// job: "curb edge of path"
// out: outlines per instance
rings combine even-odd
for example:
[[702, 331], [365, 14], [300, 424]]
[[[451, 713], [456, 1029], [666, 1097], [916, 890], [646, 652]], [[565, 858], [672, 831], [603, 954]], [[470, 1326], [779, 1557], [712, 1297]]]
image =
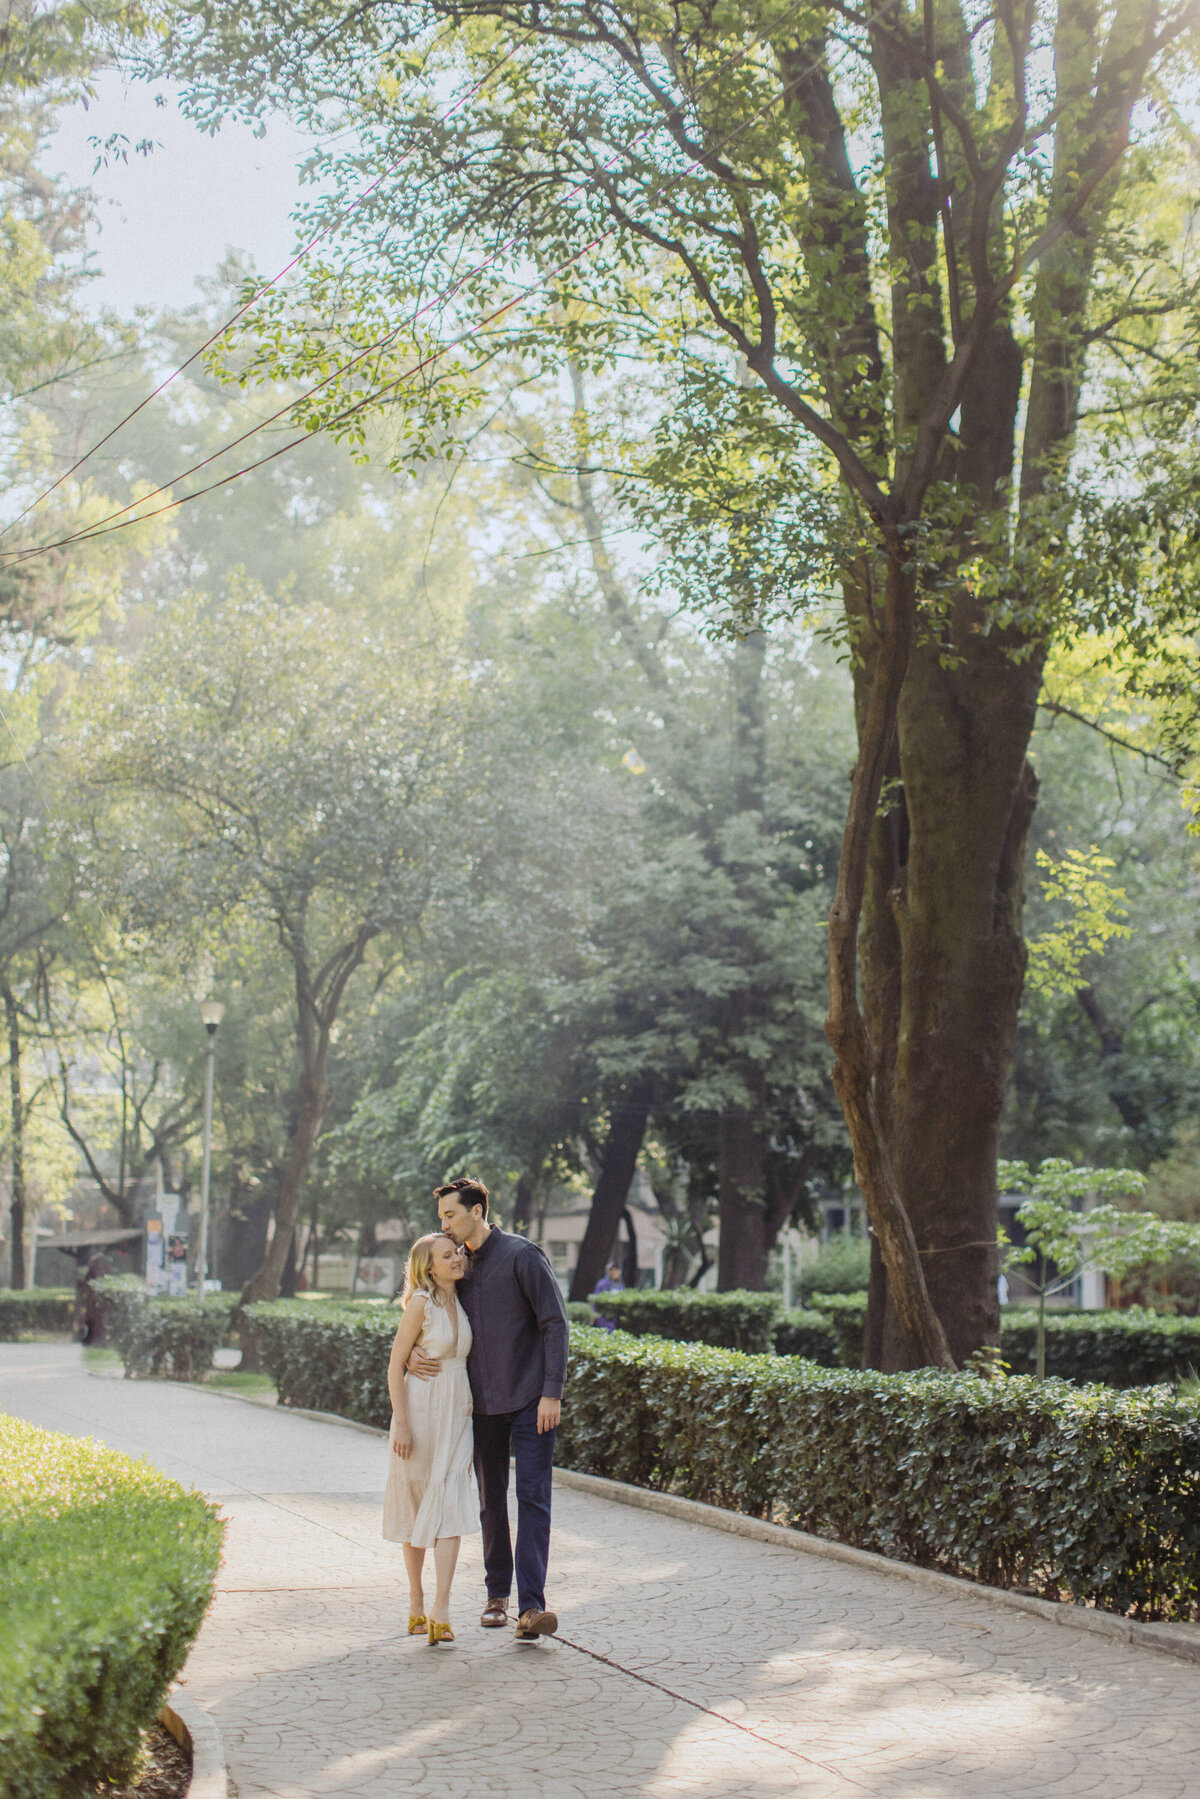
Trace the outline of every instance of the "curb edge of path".
[[[1030, 1614], [1065, 1628], [1100, 1636], [1200, 1664], [1200, 1626], [1145, 1623], [1073, 1604], [1055, 1602], [942, 1573], [701, 1502], [556, 1466], [552, 1474], [556, 1484], [619, 1503], [810, 1555], [907, 1580], [947, 1594], [978, 1599]], [[279, 1413], [334, 1424], [386, 1438], [388, 1431], [334, 1414], [305, 1408], [277, 1406]], [[195, 1383], [179, 1383], [203, 1392], [260, 1406], [269, 1402]]]
[[1140, 1622], [1073, 1604], [1058, 1603], [964, 1579], [693, 1500], [555, 1466], [554, 1482], [567, 1488], [753, 1540], [907, 1580], [954, 1596], [975, 1598], [1027, 1613], [1069, 1629], [1099, 1635], [1200, 1664], [1200, 1627]]
[[179, 1691], [174, 1691], [164, 1703], [159, 1714], [159, 1720], [182, 1748], [191, 1750], [192, 1772], [188, 1790], [188, 1799], [228, 1799], [228, 1776], [223, 1742], [216, 1722], [202, 1707]]

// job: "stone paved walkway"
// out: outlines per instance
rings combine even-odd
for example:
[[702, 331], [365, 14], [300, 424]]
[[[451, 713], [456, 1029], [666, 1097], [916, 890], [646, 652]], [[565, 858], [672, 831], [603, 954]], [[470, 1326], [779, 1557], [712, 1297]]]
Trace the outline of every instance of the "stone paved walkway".
[[528, 1649], [477, 1625], [481, 1567], [477, 1544], [467, 1547], [455, 1596], [459, 1646], [443, 1653], [407, 1637], [399, 1552], [378, 1537], [386, 1444], [367, 1434], [189, 1389], [88, 1377], [79, 1350], [55, 1345], [0, 1345], [0, 1409], [140, 1455], [219, 1499], [231, 1523], [218, 1597], [186, 1668], [187, 1691], [218, 1719], [241, 1799], [669, 1799], [792, 1799], [1195, 1799], [1200, 1793], [1200, 1683], [1196, 1666], [1062, 1629], [967, 1594], [949, 1597], [903, 1580], [660, 1517], [567, 1489], [556, 1493], [551, 1599], [559, 1611], [563, 1638]]

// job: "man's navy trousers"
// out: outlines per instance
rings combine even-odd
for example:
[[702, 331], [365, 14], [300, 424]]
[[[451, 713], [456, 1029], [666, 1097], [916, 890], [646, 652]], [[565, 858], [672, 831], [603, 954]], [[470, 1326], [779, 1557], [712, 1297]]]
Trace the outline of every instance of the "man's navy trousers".
[[537, 1428], [538, 1398], [512, 1413], [474, 1414], [474, 1464], [479, 1494], [487, 1596], [508, 1600], [513, 1587], [514, 1561], [507, 1502], [510, 1454], [515, 1462], [517, 1510], [515, 1565], [518, 1611], [545, 1610], [545, 1583], [550, 1543], [552, 1471], [556, 1429], [539, 1435]]

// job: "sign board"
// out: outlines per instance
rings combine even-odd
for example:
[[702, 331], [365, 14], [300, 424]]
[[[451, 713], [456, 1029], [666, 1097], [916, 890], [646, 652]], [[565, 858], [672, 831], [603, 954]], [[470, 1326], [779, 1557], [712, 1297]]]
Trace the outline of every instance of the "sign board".
[[165, 1237], [162, 1217], [150, 1216], [146, 1221], [145, 1281], [148, 1294], [154, 1295], [163, 1290], [165, 1278]]
[[359, 1259], [355, 1272], [353, 1290], [356, 1295], [389, 1299], [395, 1294], [396, 1264], [394, 1259], [389, 1257], [365, 1257]]
[[178, 1195], [166, 1194], [160, 1202], [164, 1225], [164, 1266], [159, 1291], [175, 1297], [186, 1297], [188, 1289], [188, 1269], [187, 1265], [189, 1224], [189, 1215]]

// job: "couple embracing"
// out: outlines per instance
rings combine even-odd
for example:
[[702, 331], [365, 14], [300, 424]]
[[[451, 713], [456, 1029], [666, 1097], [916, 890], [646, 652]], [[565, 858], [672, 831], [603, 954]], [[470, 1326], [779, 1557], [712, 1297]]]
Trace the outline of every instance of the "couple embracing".
[[[409, 1253], [403, 1297], [404, 1313], [392, 1348], [388, 1378], [393, 1415], [382, 1533], [403, 1546], [410, 1591], [409, 1634], [425, 1635], [430, 1646], [454, 1642], [448, 1601], [462, 1537], [481, 1522], [487, 1595], [480, 1623], [486, 1628], [505, 1628], [515, 1570], [507, 1503], [510, 1455], [515, 1462], [518, 1517], [515, 1559], [517, 1602], [516, 1641], [534, 1643], [557, 1630], [557, 1615], [547, 1610], [544, 1589], [549, 1550], [552, 1466], [568, 1352], [568, 1329], [564, 1301], [545, 1255], [524, 1237], [503, 1231], [488, 1220], [489, 1191], [481, 1181], [463, 1177], [435, 1190], [441, 1231], [418, 1239]], [[424, 1596], [424, 1562], [428, 1549], [434, 1551], [435, 1595], [427, 1609]]]

